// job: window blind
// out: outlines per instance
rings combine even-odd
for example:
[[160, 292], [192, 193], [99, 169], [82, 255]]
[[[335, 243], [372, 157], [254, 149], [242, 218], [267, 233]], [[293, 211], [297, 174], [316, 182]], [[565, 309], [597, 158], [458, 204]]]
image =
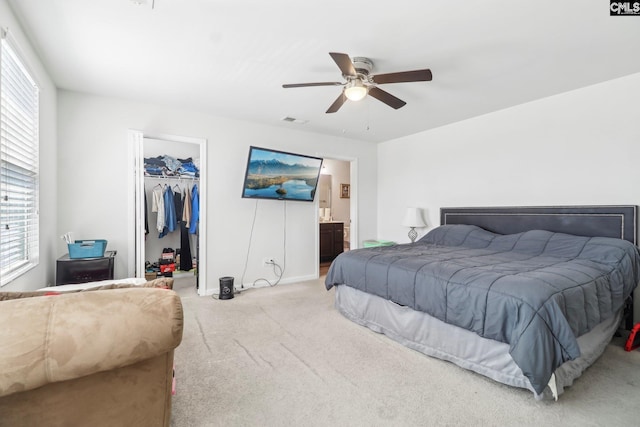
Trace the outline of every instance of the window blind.
[[3, 31], [0, 50], [0, 287], [5, 285], [38, 264], [39, 252], [39, 170], [38, 165], [39, 131], [39, 92], [38, 87], [7, 37], [7, 33]]

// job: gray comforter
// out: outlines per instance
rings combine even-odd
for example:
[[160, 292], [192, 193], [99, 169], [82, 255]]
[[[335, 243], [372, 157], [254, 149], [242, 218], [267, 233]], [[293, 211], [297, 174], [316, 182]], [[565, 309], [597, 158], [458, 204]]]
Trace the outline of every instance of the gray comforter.
[[472, 331], [483, 337], [510, 344], [511, 355], [538, 394], [542, 393], [556, 368], [566, 361], [580, 357], [576, 338], [617, 312], [634, 289], [639, 280], [640, 258], [637, 247], [625, 240], [596, 237], [582, 237], [539, 230], [502, 236], [470, 225], [446, 225], [434, 229], [416, 243], [354, 250], [343, 253], [334, 260], [326, 277], [326, 288], [344, 284], [426, 313], [443, 321]]

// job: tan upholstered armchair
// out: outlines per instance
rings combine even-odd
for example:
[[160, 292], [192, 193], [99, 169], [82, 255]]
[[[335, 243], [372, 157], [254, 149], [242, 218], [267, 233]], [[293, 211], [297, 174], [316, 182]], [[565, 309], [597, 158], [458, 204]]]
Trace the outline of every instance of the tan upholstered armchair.
[[149, 287], [126, 287], [116, 286], [44, 296], [42, 292], [18, 293], [0, 293], [0, 426], [170, 426], [171, 398], [174, 349], [182, 342], [183, 314], [179, 296], [173, 290], [155, 288], [151, 283]]

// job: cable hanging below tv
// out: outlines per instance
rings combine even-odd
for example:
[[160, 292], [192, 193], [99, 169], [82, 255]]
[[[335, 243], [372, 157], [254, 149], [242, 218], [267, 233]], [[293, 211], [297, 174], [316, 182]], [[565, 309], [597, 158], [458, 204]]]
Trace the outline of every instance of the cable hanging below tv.
[[316, 191], [323, 160], [322, 158], [270, 149], [251, 146], [249, 152], [243, 186], [242, 198], [249, 198], [313, 202]]

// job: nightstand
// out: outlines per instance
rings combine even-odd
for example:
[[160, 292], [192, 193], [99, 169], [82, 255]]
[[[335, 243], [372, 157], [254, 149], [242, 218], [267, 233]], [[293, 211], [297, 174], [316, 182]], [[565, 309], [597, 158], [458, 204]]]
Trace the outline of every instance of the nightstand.
[[71, 259], [67, 254], [57, 260], [56, 265], [56, 286], [66, 284], [73, 284], [104, 280], [110, 280], [114, 279], [114, 261], [117, 251], [106, 251], [103, 257]]

